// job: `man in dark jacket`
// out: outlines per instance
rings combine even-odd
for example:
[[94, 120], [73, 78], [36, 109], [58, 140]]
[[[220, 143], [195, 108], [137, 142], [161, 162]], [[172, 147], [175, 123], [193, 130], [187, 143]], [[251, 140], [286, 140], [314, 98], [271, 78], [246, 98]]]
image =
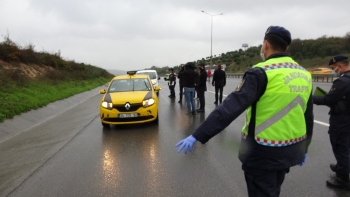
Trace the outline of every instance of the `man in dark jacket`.
[[216, 70], [214, 72], [213, 76], [212, 85], [215, 86], [215, 100], [214, 104], [218, 104], [218, 94], [220, 91], [220, 95], [219, 99], [221, 105], [222, 102], [223, 94], [223, 88], [226, 84], [226, 74], [224, 70], [223, 72], [221, 65], [218, 65]]
[[200, 113], [205, 111], [205, 91], [207, 91], [206, 83], [207, 79], [207, 74], [205, 70], [205, 65], [204, 63], [200, 63], [199, 66], [200, 73], [199, 74], [199, 78], [197, 86], [197, 95], [199, 99], [200, 107], [196, 111]]
[[[306, 154], [312, 138], [313, 127], [312, 79], [311, 74], [293, 60], [286, 52], [291, 42], [291, 36], [289, 31], [282, 27], [272, 26], [267, 29], [260, 54], [263, 60], [245, 73], [241, 82], [227, 97], [222, 104], [215, 108], [201, 125], [189, 136], [175, 145], [180, 147], [178, 151], [191, 152], [196, 140], [203, 144], [222, 131], [243, 112], [247, 110], [246, 119], [243, 129], [239, 153], [239, 158], [242, 164], [249, 197], [272, 196], [276, 197], [280, 195], [282, 183], [291, 166], [303, 165], [306, 159]], [[294, 91], [289, 88], [294, 86], [303, 87], [302, 91]]]
[[178, 103], [182, 103], [183, 91], [183, 81], [182, 77], [183, 77], [182, 75], [184, 71], [184, 65], [181, 65], [180, 67], [180, 71], [179, 71], [177, 76], [179, 80], [179, 93], [180, 91], [179, 95], [180, 97], [178, 98], [180, 98], [178, 102]]
[[336, 164], [330, 164], [331, 170], [336, 173], [336, 179], [331, 179], [327, 181], [327, 185], [341, 189], [350, 190], [349, 169], [350, 164], [349, 160], [350, 136], [350, 68], [348, 57], [341, 55], [337, 55], [330, 60], [329, 65], [336, 74], [340, 75], [339, 78], [334, 81], [330, 90], [325, 96], [313, 96], [313, 103], [317, 105], [326, 105], [330, 107], [330, 117], [329, 122], [330, 124], [328, 132], [334, 155], [337, 162]]
[[185, 96], [187, 104], [187, 110], [188, 108], [187, 114], [191, 114], [195, 115], [196, 113], [194, 98], [195, 86], [197, 85], [198, 81], [198, 72], [194, 71], [195, 67], [193, 62], [190, 62], [186, 63], [184, 72], [182, 73], [183, 77], [181, 79], [183, 80], [183, 84]]

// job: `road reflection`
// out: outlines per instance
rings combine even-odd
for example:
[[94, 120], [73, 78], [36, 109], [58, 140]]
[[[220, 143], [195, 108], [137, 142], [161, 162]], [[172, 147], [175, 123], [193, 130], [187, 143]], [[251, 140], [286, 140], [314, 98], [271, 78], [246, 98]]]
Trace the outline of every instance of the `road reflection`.
[[113, 153], [107, 148], [104, 149], [103, 166], [103, 170], [104, 178], [103, 185], [102, 183], [103, 188], [114, 189], [116, 189], [120, 183], [120, 171], [119, 164], [117, 159], [113, 157]]
[[142, 191], [147, 193], [147, 196], [151, 196], [160, 190], [161, 187], [163, 170], [159, 154], [158, 125], [148, 124], [142, 124], [140, 125], [133, 125], [113, 126], [109, 129], [103, 129], [103, 149], [104, 155], [102, 163], [103, 164], [102, 169], [104, 173], [104, 180], [102, 183], [104, 188], [111, 189], [120, 193], [130, 188], [130, 184], [135, 185], [138, 187], [145, 187]]

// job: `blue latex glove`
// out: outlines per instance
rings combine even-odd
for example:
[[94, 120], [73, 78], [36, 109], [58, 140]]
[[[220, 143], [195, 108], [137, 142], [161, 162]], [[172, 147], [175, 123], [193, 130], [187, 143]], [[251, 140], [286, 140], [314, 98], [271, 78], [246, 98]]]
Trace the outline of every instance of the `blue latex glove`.
[[191, 135], [186, 138], [182, 140], [175, 145], [176, 147], [180, 146], [179, 150], [178, 148], [178, 153], [180, 153], [184, 148], [184, 152], [186, 155], [188, 151], [191, 152], [192, 150], [192, 148], [194, 144], [197, 140]]
[[305, 161], [306, 163], [307, 157], [307, 153], [305, 153], [303, 161], [298, 165], [300, 166], [304, 165]]

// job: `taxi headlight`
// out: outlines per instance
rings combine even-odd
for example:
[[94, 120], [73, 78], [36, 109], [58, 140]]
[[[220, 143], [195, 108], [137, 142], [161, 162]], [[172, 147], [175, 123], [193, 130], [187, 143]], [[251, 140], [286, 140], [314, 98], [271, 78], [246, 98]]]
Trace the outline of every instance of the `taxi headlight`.
[[143, 107], [147, 107], [153, 105], [155, 102], [153, 98], [150, 99], [146, 100], [145, 100], [142, 102], [143, 106]]
[[112, 109], [113, 107], [113, 103], [108, 102], [104, 101], [102, 103], [102, 107], [103, 107], [107, 109]]

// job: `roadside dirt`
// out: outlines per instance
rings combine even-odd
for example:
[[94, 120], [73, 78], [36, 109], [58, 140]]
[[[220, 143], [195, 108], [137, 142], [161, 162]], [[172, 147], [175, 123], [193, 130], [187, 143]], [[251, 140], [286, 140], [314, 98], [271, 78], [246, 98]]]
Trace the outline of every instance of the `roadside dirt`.
[[44, 65], [28, 64], [19, 63], [11, 64], [7, 62], [0, 60], [0, 70], [4, 70], [2, 69], [9, 70], [16, 70], [22, 74], [23, 74], [32, 79], [34, 79], [38, 77], [39, 76], [43, 76], [50, 72], [54, 71], [54, 68]]

